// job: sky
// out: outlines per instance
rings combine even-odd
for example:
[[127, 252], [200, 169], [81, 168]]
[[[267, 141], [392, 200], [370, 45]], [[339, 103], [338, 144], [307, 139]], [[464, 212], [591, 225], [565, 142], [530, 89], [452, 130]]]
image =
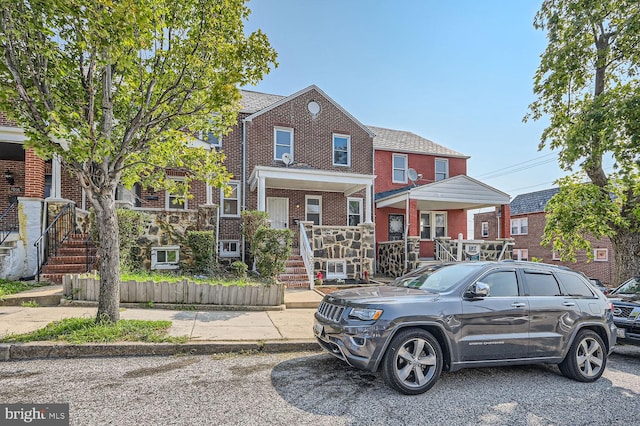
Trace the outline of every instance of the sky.
[[467, 174], [511, 196], [551, 188], [554, 180], [566, 174], [558, 167], [556, 153], [548, 149], [538, 150], [541, 135], [547, 121], [522, 123], [530, 103], [535, 100], [533, 78], [546, 44], [545, 32], [533, 29], [533, 21], [542, 1], [484, 0], [433, 1], [429, 0], [251, 0], [248, 5], [252, 12], [246, 24], [246, 31], [262, 29], [277, 52], [279, 66], [271, 71], [259, 84], [245, 89], [282, 95], [290, 95], [314, 83], [363, 124], [409, 131], [469, 156]]

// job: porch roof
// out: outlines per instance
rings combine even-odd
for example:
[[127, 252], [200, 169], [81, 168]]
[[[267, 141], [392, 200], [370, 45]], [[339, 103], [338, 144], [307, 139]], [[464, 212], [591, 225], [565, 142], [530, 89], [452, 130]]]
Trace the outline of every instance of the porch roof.
[[259, 180], [264, 179], [266, 188], [298, 190], [309, 191], [332, 192], [340, 192], [347, 196], [373, 185], [375, 175], [370, 175], [338, 172], [331, 170], [307, 169], [291, 167], [280, 167], [256, 166], [249, 177], [249, 182], [250, 188], [253, 192], [257, 188]]
[[388, 207], [397, 208], [405, 208], [407, 198], [417, 201], [418, 210], [472, 209], [507, 204], [511, 201], [509, 195], [466, 175], [459, 175], [451, 178], [432, 183], [414, 187], [408, 187], [376, 194], [376, 208]]

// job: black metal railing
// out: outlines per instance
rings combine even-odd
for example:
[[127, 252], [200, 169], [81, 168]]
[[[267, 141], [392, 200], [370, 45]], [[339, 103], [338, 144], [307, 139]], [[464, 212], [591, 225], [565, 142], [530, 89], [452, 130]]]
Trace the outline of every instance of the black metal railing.
[[71, 202], [64, 206], [55, 218], [47, 227], [34, 244], [36, 248], [37, 258], [37, 280], [39, 281], [41, 271], [44, 266], [51, 257], [56, 255], [58, 250], [69, 235], [75, 230], [76, 224], [75, 203]]
[[95, 249], [91, 243], [91, 235], [92, 234], [88, 233], [84, 241], [85, 250], [85, 254], [86, 272], [89, 272], [93, 266], [96, 260], [97, 256]]
[[12, 202], [9, 206], [0, 216], [0, 245], [6, 240], [11, 233], [19, 229], [18, 210], [17, 208], [18, 204], [17, 202]]

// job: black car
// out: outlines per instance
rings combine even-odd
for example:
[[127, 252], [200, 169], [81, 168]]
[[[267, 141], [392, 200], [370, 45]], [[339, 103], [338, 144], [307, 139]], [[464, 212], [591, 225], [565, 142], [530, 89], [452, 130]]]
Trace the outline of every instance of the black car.
[[595, 278], [589, 278], [589, 280], [592, 284], [593, 285], [605, 294], [605, 295], [608, 294], [608, 290], [607, 288], [599, 279]]
[[608, 295], [614, 307], [613, 312], [614, 322], [618, 329], [618, 338], [621, 343], [627, 343], [640, 345], [640, 277], [635, 277], [626, 281]]
[[439, 268], [426, 268], [422, 275], [412, 274], [393, 285], [342, 290], [325, 296], [315, 315], [314, 333], [320, 345], [331, 354], [352, 366], [372, 372], [380, 371], [387, 384], [404, 394], [419, 394], [434, 386], [442, 371], [454, 371], [462, 368], [543, 363], [557, 364], [563, 375], [582, 382], [593, 382], [603, 374], [608, 356], [617, 341], [610, 303], [601, 292], [593, 288], [586, 277], [573, 271], [545, 264], [529, 262], [502, 261], [498, 262], [463, 262]]

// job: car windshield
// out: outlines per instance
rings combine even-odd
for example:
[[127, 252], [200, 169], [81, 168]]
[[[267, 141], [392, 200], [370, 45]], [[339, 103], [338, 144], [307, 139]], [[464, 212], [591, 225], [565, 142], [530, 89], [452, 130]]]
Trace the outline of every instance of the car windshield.
[[636, 277], [630, 279], [612, 293], [615, 294], [640, 294], [640, 277]]
[[393, 283], [393, 285], [407, 287], [416, 288], [435, 293], [443, 293], [450, 290], [467, 277], [479, 269], [484, 265], [476, 263], [462, 263], [439, 268], [435, 270], [431, 269], [425, 270], [424, 274], [416, 275], [412, 273], [400, 278]]

